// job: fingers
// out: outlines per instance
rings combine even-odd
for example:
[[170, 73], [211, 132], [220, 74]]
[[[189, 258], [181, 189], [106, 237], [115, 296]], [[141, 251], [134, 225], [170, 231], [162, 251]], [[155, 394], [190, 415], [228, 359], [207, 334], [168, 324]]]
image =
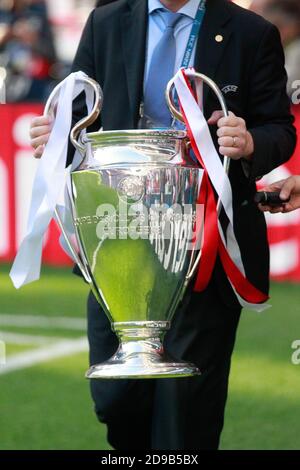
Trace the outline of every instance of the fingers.
[[53, 121], [51, 117], [47, 116], [38, 116], [34, 118], [31, 123], [31, 129], [34, 127], [44, 126], [51, 125]]
[[[296, 176], [292, 176], [286, 179], [278, 181], [262, 189], [266, 192], [271, 192], [280, 191], [280, 196], [284, 204], [275, 207], [263, 205], [259, 204], [259, 209], [263, 212], [269, 212], [273, 214], [281, 212], [282, 213], [287, 213], [292, 211], [299, 207], [299, 203], [294, 200], [300, 192], [300, 178]], [[285, 200], [289, 199], [291, 198], [290, 202], [284, 203]]]
[[48, 141], [49, 139], [50, 133], [48, 133], [43, 135], [42, 135], [33, 139], [31, 139], [31, 146], [35, 149], [36, 149], [40, 146], [41, 146], [45, 145]]
[[280, 180], [280, 181], [273, 183], [263, 188], [262, 190], [266, 192], [273, 192], [280, 191], [285, 181], [286, 180]]
[[283, 183], [280, 194], [280, 198], [284, 200], [289, 198], [296, 188], [297, 184], [296, 183], [296, 179], [295, 177], [291, 177], [286, 180]]
[[258, 204], [258, 207], [261, 212], [266, 212], [270, 209], [268, 209], [267, 206], [260, 204]]
[[246, 157], [253, 153], [252, 147], [253, 141], [249, 139], [245, 120], [236, 116], [233, 112], [229, 112], [229, 116], [225, 117], [223, 112], [218, 110], [213, 113], [208, 121], [208, 124], [217, 124], [218, 128], [217, 132], [219, 149], [219, 153], [224, 156], [234, 159], [239, 159], [242, 157]]
[[228, 157], [234, 160], [238, 160], [241, 158], [242, 154], [242, 150], [239, 148], [234, 147], [220, 146], [219, 149], [219, 154], [225, 157]]
[[300, 207], [298, 206], [300, 205], [296, 206], [295, 206], [291, 203], [285, 203], [283, 206], [283, 208], [282, 212], [285, 213], [291, 212]]
[[221, 155], [226, 155], [231, 158], [240, 158], [244, 154], [244, 150], [246, 146], [247, 137], [246, 134], [246, 129], [239, 127], [223, 127], [219, 128], [217, 134], [219, 137], [218, 139], [219, 151]]
[[238, 118], [233, 112], [229, 111], [229, 115], [228, 117], [224, 117], [224, 115], [223, 111], [219, 110], [213, 112], [211, 116], [208, 120], [208, 124], [213, 125], [217, 124], [219, 128], [220, 127], [227, 126], [232, 127], [236, 126], [237, 119], [239, 121], [240, 121], [245, 124], [245, 122], [242, 118]]
[[240, 148], [223, 146], [220, 146], [219, 148], [219, 152], [222, 156], [226, 156], [234, 160], [237, 160], [241, 158], [241, 155], [242, 153]]
[[239, 117], [235, 116], [235, 114], [231, 112], [229, 112], [229, 116], [227, 117], [221, 117], [218, 122], [217, 124], [219, 128], [224, 127], [233, 127], [235, 128], [239, 126], [240, 127], [245, 128], [246, 126], [245, 120]]
[[[233, 130], [227, 128], [234, 128], [239, 127], [243, 129], [247, 127], [246, 126], [245, 120], [241, 118], [236, 116], [233, 112], [229, 111], [229, 115], [228, 117], [224, 117], [224, 115], [223, 111], [219, 110], [218, 111], [214, 111], [211, 116], [208, 120], [208, 124], [213, 125], [217, 124], [219, 128], [226, 128], [225, 132], [230, 132]], [[224, 135], [218, 133], [218, 136], [221, 137]], [[228, 134], [223, 134], [226, 135], [231, 135], [230, 133]]]
[[259, 209], [263, 212], [269, 212], [273, 214], [280, 213], [288, 213], [294, 211], [294, 210], [299, 208], [299, 205], [293, 205], [293, 204], [288, 202], [276, 207], [268, 206], [261, 206], [263, 205], [259, 204]]
[[219, 110], [218, 111], [214, 111], [211, 116], [207, 121], [209, 125], [216, 125], [218, 122], [224, 115], [223, 111]]
[[276, 207], [265, 205], [259, 204], [258, 206], [261, 211], [264, 212], [269, 212], [273, 214], [287, 212], [285, 205], [276, 206]]
[[51, 130], [51, 126], [49, 125], [45, 125], [43, 126], [39, 126], [31, 128], [30, 132], [30, 136], [32, 140], [37, 137], [44, 136], [42, 135], [50, 134]]
[[44, 146], [42, 145], [40, 146], [39, 146], [35, 149], [34, 154], [33, 153], [34, 158], [41, 158], [44, 150]]
[[300, 194], [300, 176], [290, 176], [289, 178], [278, 181], [267, 186], [262, 190], [267, 192], [274, 191], [280, 191], [280, 196], [282, 200], [286, 200], [287, 199], [291, 196]]
[[[235, 128], [223, 128], [218, 130], [220, 131], [224, 129], [233, 129], [233, 131], [227, 133], [235, 135], [226, 135], [218, 138], [219, 152], [220, 154], [234, 159], [238, 159], [246, 153], [245, 151], [247, 143], [247, 137], [246, 132], [241, 129]], [[222, 132], [223, 135], [227, 132]]]
[[233, 136], [224, 136], [226, 137], [221, 137], [218, 139], [218, 143], [220, 147], [224, 146], [225, 147], [232, 147], [233, 143], [238, 144], [238, 139], [236, 136], [234, 141]]
[[237, 132], [236, 130], [235, 135], [236, 136], [231, 136], [219, 137], [218, 142], [219, 147], [219, 151], [221, 155], [227, 155], [228, 157], [235, 158], [233, 157], [239, 158], [241, 155], [245, 145], [245, 137], [241, 132], [239, 136], [237, 136]]
[[[50, 117], [46, 116], [38, 116], [32, 120], [31, 124], [30, 133], [31, 140], [30, 142], [32, 147], [36, 150], [41, 146], [44, 146], [48, 141], [53, 125], [53, 121]], [[40, 148], [37, 154], [39, 156], [41, 150]]]
[[218, 137], [225, 137], [227, 136], [234, 137], [238, 136], [243, 135], [247, 132], [246, 131], [245, 127], [244, 127], [238, 123], [237, 124], [236, 126], [227, 126], [219, 127], [217, 134]]

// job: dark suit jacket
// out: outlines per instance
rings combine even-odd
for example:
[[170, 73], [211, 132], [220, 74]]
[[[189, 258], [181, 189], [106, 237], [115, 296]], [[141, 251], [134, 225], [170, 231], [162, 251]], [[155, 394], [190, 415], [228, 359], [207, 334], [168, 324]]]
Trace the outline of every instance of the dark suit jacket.
[[[237, 91], [228, 91], [225, 96], [230, 110], [245, 119], [254, 139], [255, 150], [248, 177], [244, 172], [240, 161], [232, 161], [230, 171], [234, 200], [234, 220], [236, 236], [239, 242], [247, 276], [258, 288], [267, 293], [269, 286], [269, 253], [264, 215], [259, 211], [253, 201], [255, 189], [255, 180], [288, 160], [295, 149], [296, 136], [288, 98], [286, 94], [286, 73], [284, 67], [284, 56], [278, 30], [262, 18], [226, 0], [208, 0], [206, 14], [198, 40], [195, 59], [195, 69], [216, 81], [220, 88], [230, 85], [238, 86]], [[96, 130], [103, 126], [104, 130], [136, 128], [139, 117], [139, 107], [142, 100], [147, 28], [147, 0], [117, 0], [111, 4], [95, 9], [88, 19], [73, 65], [73, 71], [82, 70], [101, 84], [104, 94], [104, 102], [100, 120], [89, 130]], [[226, 303], [237, 306], [236, 302], [218, 259], [213, 276]], [[204, 89], [204, 114], [208, 118], [213, 111], [220, 108], [217, 99], [209, 89]], [[82, 108], [77, 106], [76, 121], [82, 113]], [[218, 43], [215, 39], [216, 35], [223, 35], [223, 41]], [[214, 127], [211, 133], [216, 142]]]

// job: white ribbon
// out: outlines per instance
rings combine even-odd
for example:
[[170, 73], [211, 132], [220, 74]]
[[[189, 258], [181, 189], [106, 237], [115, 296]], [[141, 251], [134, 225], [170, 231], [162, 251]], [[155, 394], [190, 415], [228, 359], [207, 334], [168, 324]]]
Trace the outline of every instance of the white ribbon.
[[[217, 152], [214, 145], [207, 122], [198, 104], [194, 98], [186, 82], [182, 68], [177, 73], [174, 79], [174, 84], [176, 88], [180, 102], [190, 126], [194, 139], [207, 171], [210, 179], [219, 197], [229, 221], [227, 232], [227, 242], [226, 242], [219, 223], [219, 231], [225, 246], [231, 258], [240, 271], [245, 277], [245, 271], [241, 256], [240, 249], [234, 233], [233, 224], [232, 190], [230, 181]], [[268, 303], [258, 304], [249, 303], [243, 300], [232, 286], [234, 291], [241, 306], [253, 310], [260, 312], [270, 307]], [[193, 74], [195, 69], [191, 68], [185, 70], [186, 75]]]
[[[56, 115], [52, 131], [41, 158], [39, 162], [33, 185], [26, 234], [20, 246], [10, 273], [13, 284], [17, 288], [39, 279], [41, 266], [43, 238], [54, 215], [55, 209], [59, 202], [64, 212], [63, 217], [67, 218], [68, 206], [64, 196], [66, 185], [66, 181], [72, 169], [71, 164], [66, 169], [67, 154], [70, 130], [72, 122], [72, 102], [85, 88], [85, 84], [80, 80], [88, 76], [82, 72], [77, 72], [69, 75], [60, 85], [60, 90]], [[86, 89], [87, 103], [89, 111], [93, 102], [93, 96]], [[79, 154], [75, 154], [75, 160], [78, 165]]]

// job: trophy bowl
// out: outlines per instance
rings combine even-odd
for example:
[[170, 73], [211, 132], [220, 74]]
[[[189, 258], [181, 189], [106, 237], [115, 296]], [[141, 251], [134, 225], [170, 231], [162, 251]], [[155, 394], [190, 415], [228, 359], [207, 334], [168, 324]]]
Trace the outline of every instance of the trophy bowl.
[[113, 377], [147, 377], [184, 376], [196, 373], [198, 369], [191, 364], [173, 361], [164, 352], [161, 340], [163, 334], [170, 326], [171, 319], [185, 284], [195, 252], [195, 228], [196, 214], [200, 218], [201, 207], [197, 208], [197, 202], [202, 176], [202, 170], [179, 162], [185, 142], [185, 132], [144, 131], [104, 132], [87, 135], [86, 143], [91, 145], [92, 157], [71, 174], [71, 195], [74, 221], [81, 254], [93, 284], [93, 291], [111, 322], [113, 329], [120, 339], [119, 349], [109, 361], [92, 367], [87, 374], [88, 378]]
[[[185, 130], [148, 129], [92, 132], [87, 134], [82, 131], [98, 117], [102, 103], [102, 91], [95, 81], [87, 77], [83, 80], [93, 89], [95, 96], [94, 108], [90, 114], [75, 125], [70, 134], [71, 141], [83, 158], [81, 164], [70, 173], [69, 196], [77, 248], [72, 242], [58, 213], [56, 217], [71, 252], [98, 301], [110, 321], [112, 329], [119, 338], [119, 348], [108, 361], [91, 366], [85, 377], [93, 379], [185, 377], [201, 374], [194, 364], [170, 357], [163, 347], [163, 336], [170, 327], [172, 318], [190, 280], [194, 274], [200, 259], [203, 222], [203, 207], [198, 202], [203, 170], [189, 156], [190, 143]], [[58, 90], [54, 90], [47, 103], [44, 113], [49, 113], [54, 104]]]

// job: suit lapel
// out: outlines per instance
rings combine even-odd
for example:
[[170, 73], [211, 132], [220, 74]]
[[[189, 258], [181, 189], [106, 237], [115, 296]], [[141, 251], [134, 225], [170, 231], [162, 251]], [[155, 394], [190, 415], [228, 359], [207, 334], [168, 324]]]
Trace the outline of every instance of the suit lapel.
[[147, 24], [147, 1], [143, 0], [128, 0], [128, 10], [121, 16], [122, 45], [123, 57], [126, 72], [128, 93], [129, 97], [131, 114], [133, 118], [133, 122], [137, 122], [139, 106], [142, 96], [145, 58]]
[[[197, 44], [195, 59], [195, 66], [196, 70], [214, 80], [218, 66], [221, 60], [223, 54], [232, 32], [230, 22], [231, 14], [228, 8], [226, 0], [207, 0], [207, 7], [205, 15]], [[209, 88], [205, 85], [204, 90], [204, 106], [205, 104]]]

